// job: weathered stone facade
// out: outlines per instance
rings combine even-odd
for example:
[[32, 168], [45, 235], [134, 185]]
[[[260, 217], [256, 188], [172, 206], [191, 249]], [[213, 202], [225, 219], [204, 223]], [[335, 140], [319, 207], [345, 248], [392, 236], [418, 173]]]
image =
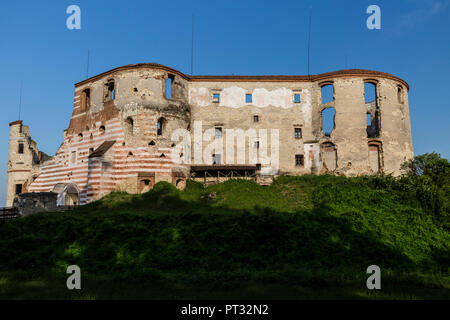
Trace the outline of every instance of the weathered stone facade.
[[[64, 140], [54, 156], [50, 158], [39, 152], [30, 137], [28, 129], [20, 120], [10, 124], [10, 137], [7, 205], [11, 205], [17, 192], [46, 192], [55, 190], [57, 184], [78, 189], [78, 200], [70, 198], [73, 203], [83, 204], [96, 199], [113, 190], [123, 190], [134, 193], [147, 192], [157, 181], [167, 181], [183, 188], [189, 175], [205, 181], [217, 174], [217, 180], [233, 176], [233, 172], [250, 172], [260, 181], [267, 181], [267, 177], [285, 174], [295, 175], [326, 172], [348, 175], [370, 174], [381, 171], [398, 175], [401, 163], [413, 156], [408, 101], [408, 84], [400, 78], [382, 72], [354, 69], [309, 76], [191, 76], [161, 65], [148, 63], [119, 67], [75, 84], [74, 110], [68, 127], [64, 132]], [[322, 110], [335, 109], [334, 128], [330, 133], [324, 132]], [[322, 87], [329, 85], [333, 87], [333, 100], [322, 102]], [[374, 86], [375, 96], [373, 101], [365, 101], [365, 82]], [[243, 145], [236, 143], [230, 129], [242, 130], [245, 140]], [[18, 144], [21, 140], [26, 145], [25, 152], [18, 154]]]

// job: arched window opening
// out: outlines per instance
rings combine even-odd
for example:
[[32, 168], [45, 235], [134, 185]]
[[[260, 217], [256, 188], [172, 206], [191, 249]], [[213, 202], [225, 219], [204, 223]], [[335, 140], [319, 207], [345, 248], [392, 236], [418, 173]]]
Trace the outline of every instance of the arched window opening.
[[397, 88], [397, 95], [398, 103], [404, 104], [403, 103], [403, 87], [399, 85]]
[[321, 87], [321, 98], [322, 104], [325, 104], [333, 101], [334, 99], [334, 89], [333, 84], [329, 83], [331, 84], [326, 84], [322, 86]]
[[365, 103], [370, 103], [374, 102], [376, 103], [377, 98], [376, 87], [376, 83], [370, 82], [365, 82], [364, 85], [364, 93]]
[[80, 133], [78, 135], [78, 141], [82, 141], [83, 139], [83, 135], [84, 134]]
[[126, 156], [130, 157], [134, 155], [133, 154], [132, 152], [128, 152], [128, 155]]
[[153, 141], [150, 141], [148, 145], [150, 146], [154, 146], [155, 144], [156, 143], [152, 140]]
[[158, 136], [163, 135], [163, 134], [165, 127], [165, 122], [166, 122], [164, 118], [159, 118], [157, 122], [157, 134]]
[[323, 109], [321, 114], [322, 126], [322, 130], [324, 135], [326, 136], [330, 136], [335, 127], [335, 115], [336, 113], [335, 108], [332, 107], [330, 108]]
[[322, 152], [323, 166], [326, 171], [334, 171], [337, 167], [337, 151], [335, 145], [331, 142], [326, 142], [322, 144]]
[[105, 125], [104, 127], [103, 125], [99, 127], [99, 130], [100, 134], [104, 134], [105, 132]]
[[125, 130], [127, 134], [132, 135], [133, 135], [134, 131], [134, 122], [132, 118], [133, 117], [128, 117], [125, 121]]
[[183, 179], [177, 179], [176, 182], [176, 188], [180, 189], [184, 189], [186, 185], [186, 181]]
[[105, 88], [105, 101], [115, 100], [115, 84], [114, 80], [110, 80], [106, 83]]

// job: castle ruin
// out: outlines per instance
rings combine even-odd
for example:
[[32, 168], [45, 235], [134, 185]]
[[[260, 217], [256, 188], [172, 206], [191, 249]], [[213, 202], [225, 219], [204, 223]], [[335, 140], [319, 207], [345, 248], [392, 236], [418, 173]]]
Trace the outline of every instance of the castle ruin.
[[[6, 206], [11, 206], [20, 193], [44, 194], [50, 192], [56, 193], [57, 205], [75, 205], [88, 203], [116, 190], [138, 193], [146, 192], [158, 181], [167, 181], [182, 189], [189, 178], [206, 183], [212, 183], [234, 177], [252, 178], [265, 185], [275, 176], [330, 173], [350, 176], [382, 172], [399, 175], [401, 163], [413, 157], [408, 100], [409, 85], [403, 80], [387, 73], [358, 69], [344, 70], [309, 76], [288, 75], [272, 76], [201, 76], [187, 75], [168, 67], [152, 62], [119, 67], [75, 84], [73, 111], [68, 128], [64, 130], [63, 141], [53, 157], [40, 152], [31, 137], [28, 127], [19, 120], [10, 123], [9, 153]], [[331, 111], [334, 124], [327, 132], [324, 127], [324, 114]], [[236, 144], [234, 137], [228, 134], [234, 128], [240, 134], [244, 134], [244, 144]], [[323, 93], [327, 88], [333, 92], [328, 102]], [[367, 100], [367, 88], [373, 88], [373, 99]], [[177, 134], [184, 131], [188, 133], [188, 137]]]

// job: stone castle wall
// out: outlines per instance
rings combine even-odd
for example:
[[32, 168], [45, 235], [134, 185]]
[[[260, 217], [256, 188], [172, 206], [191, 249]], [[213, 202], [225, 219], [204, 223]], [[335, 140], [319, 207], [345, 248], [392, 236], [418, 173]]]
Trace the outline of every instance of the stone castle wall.
[[[182, 188], [190, 175], [190, 165], [255, 165], [257, 174], [266, 175], [322, 173], [326, 172], [349, 175], [370, 174], [382, 171], [398, 175], [401, 163], [413, 156], [408, 101], [408, 84], [399, 78], [385, 73], [363, 70], [346, 70], [313, 76], [188, 76], [176, 70], [157, 64], [141, 64], [120, 67], [75, 84], [74, 107], [69, 126], [64, 132], [63, 142], [53, 157], [41, 154], [30, 136], [28, 128], [19, 121], [11, 123], [9, 156], [7, 205], [11, 205], [17, 191], [16, 186], [21, 184], [24, 192], [50, 192], [59, 184], [71, 185], [79, 191], [78, 203], [83, 204], [96, 199], [113, 190], [122, 190], [135, 193], [148, 191], [157, 181], [167, 181]], [[322, 111], [331, 108], [335, 109], [334, 128], [330, 134], [324, 133]], [[376, 100], [366, 103], [364, 96], [364, 83], [371, 83], [376, 91]], [[229, 129], [238, 129], [247, 135], [244, 145], [238, 145], [229, 133]], [[326, 85], [333, 86], [333, 100], [322, 104], [322, 87]], [[27, 146], [24, 153], [17, 154], [19, 141]], [[368, 128], [367, 117], [371, 117], [372, 125]], [[183, 131], [189, 135], [181, 138]]]

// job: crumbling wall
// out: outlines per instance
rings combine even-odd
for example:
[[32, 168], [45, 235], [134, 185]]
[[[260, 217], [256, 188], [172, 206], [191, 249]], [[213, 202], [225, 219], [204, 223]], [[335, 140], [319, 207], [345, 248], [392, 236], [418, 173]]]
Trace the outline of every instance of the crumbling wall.
[[[408, 84], [393, 75], [367, 70], [346, 70], [311, 76], [189, 76], [170, 68], [155, 64], [140, 64], [120, 67], [75, 84], [74, 107], [68, 128], [64, 132], [63, 142], [53, 157], [49, 157], [38, 150], [35, 142], [30, 138], [28, 128], [19, 121], [11, 123], [7, 193], [7, 205], [11, 205], [16, 193], [16, 184], [21, 184], [24, 192], [48, 192], [58, 183], [75, 184], [80, 191], [80, 204], [94, 200], [113, 190], [122, 190], [135, 193], [144, 192], [160, 181], [167, 181], [183, 189], [190, 174], [190, 163], [209, 165], [217, 164], [254, 165], [259, 176], [268, 176], [330, 173], [348, 175], [371, 174], [383, 171], [399, 175], [399, 166], [413, 155], [408, 104]], [[324, 132], [324, 112], [334, 110], [334, 129], [330, 132]], [[369, 81], [376, 89], [375, 101], [365, 101], [364, 86]], [[322, 102], [322, 89], [324, 85], [333, 85], [333, 99]], [[235, 136], [228, 141], [229, 129], [238, 129], [235, 134], [244, 136], [245, 144], [238, 144]], [[23, 143], [23, 149], [18, 153], [18, 143]], [[370, 114], [371, 125], [367, 125], [367, 114]], [[180, 131], [187, 133], [185, 138]]]

